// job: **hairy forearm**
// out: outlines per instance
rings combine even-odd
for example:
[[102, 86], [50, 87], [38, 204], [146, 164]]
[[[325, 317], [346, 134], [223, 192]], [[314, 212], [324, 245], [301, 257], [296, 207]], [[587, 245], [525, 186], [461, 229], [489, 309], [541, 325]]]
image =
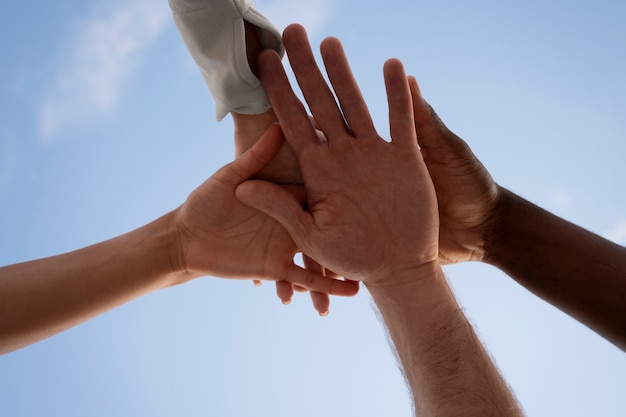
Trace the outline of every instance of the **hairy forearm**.
[[51, 336], [148, 292], [174, 284], [181, 277], [174, 273], [175, 268], [172, 264], [170, 254], [172, 234], [170, 226], [170, 214], [134, 231], [107, 241], [66, 254], [0, 268], [0, 354], [9, 352]]
[[441, 269], [437, 267], [430, 278], [409, 281], [405, 285], [390, 287], [368, 287], [388, 329], [413, 394], [416, 416], [519, 416], [523, 415], [516, 401], [458, 305], [446, 282]]
[[487, 261], [501, 269], [531, 291], [582, 322], [621, 348], [626, 351], [626, 249], [547, 212], [510, 192], [503, 189], [496, 211], [496, 220], [487, 237]]

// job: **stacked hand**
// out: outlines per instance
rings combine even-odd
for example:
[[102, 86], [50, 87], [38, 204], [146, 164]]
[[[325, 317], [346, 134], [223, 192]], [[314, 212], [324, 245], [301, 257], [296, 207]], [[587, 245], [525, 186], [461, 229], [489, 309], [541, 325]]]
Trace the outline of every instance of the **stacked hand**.
[[[302, 186], [302, 177], [298, 163], [292, 150], [287, 142], [283, 142], [282, 146], [268, 164], [263, 167], [254, 177], [265, 180], [281, 185], [288, 185], [304, 194]], [[263, 113], [255, 115], [231, 113], [234, 120], [236, 153], [240, 155], [254, 144], [271, 124], [278, 121], [272, 108]], [[263, 48], [257, 32], [251, 24], [245, 21], [246, 51], [250, 68], [255, 75], [259, 76], [259, 69], [258, 58]], [[285, 304], [289, 303], [295, 290], [300, 291], [307, 291], [303, 287], [294, 285], [287, 281], [276, 281], [276, 287], [278, 296]], [[328, 294], [311, 290], [310, 295], [315, 309], [322, 315], [328, 314], [330, 302]], [[321, 274], [327, 277], [340, 278], [331, 271], [327, 270], [307, 256], [303, 255], [304, 264], [307, 270]], [[260, 285], [262, 281], [254, 279], [255, 284]]]
[[261, 55], [261, 71], [262, 79], [286, 137], [298, 160], [306, 189], [307, 211], [294, 196], [274, 184], [257, 180], [245, 182], [237, 188], [237, 198], [278, 220], [289, 232], [299, 248], [317, 262], [348, 278], [361, 280], [373, 285], [385, 283], [399, 271], [418, 268], [436, 261], [438, 253], [438, 226], [436, 197], [433, 186], [417, 145], [409, 86], [401, 64], [393, 59], [384, 66], [389, 105], [392, 142], [386, 142], [377, 134], [338, 40], [328, 38], [321, 46], [322, 54], [329, 77], [339, 101], [340, 109], [316, 65], [304, 29], [292, 25], [284, 34], [285, 45], [291, 64], [317, 125], [327, 138], [320, 137], [303, 107], [292, 91], [278, 56], [269, 50]]
[[[447, 129], [431, 107], [425, 101], [414, 78], [409, 76], [408, 82], [412, 100], [413, 116], [413, 134], [437, 194], [439, 219], [439, 231], [438, 258], [441, 263], [453, 263], [472, 260], [483, 260], [485, 253], [485, 237], [493, 221], [492, 214], [499, 196], [499, 189], [488, 173], [463, 140]], [[354, 116], [351, 123], [346, 119], [348, 126], [343, 126], [343, 115], [337, 116], [338, 109], [319, 73], [314, 83], [302, 79], [307, 65], [316, 67], [303, 31], [292, 28], [285, 31], [284, 38], [286, 48], [295, 71], [300, 74], [299, 81], [307, 99], [313, 101], [311, 107], [316, 125], [328, 136], [337, 134], [327, 128], [341, 128], [355, 136], [376, 135], [371, 119], [359, 94], [361, 112]], [[235, 114], [236, 140], [241, 151], [255, 141], [265, 127], [277, 119], [274, 112], [280, 107], [285, 109], [284, 84], [276, 90], [270, 83], [275, 83], [275, 71], [282, 71], [277, 65], [268, 64], [265, 56], [263, 66], [263, 81], [275, 108], [261, 115], [241, 117]], [[302, 162], [316, 161], [319, 155], [307, 156], [295, 155], [292, 149], [297, 145], [290, 141], [284, 142], [277, 154], [255, 177], [279, 184], [302, 185]], [[343, 52], [333, 54], [332, 49], [338, 46], [337, 40], [328, 40], [322, 46], [329, 73], [333, 72], [336, 86], [341, 90], [345, 78], [349, 78], [353, 92], [359, 92], [349, 72], [342, 73], [348, 66]], [[321, 312], [328, 311], [329, 300], [327, 294], [312, 292], [312, 298], [316, 309]], [[306, 269], [332, 277], [337, 276], [304, 254]], [[280, 297], [285, 303], [292, 297], [293, 286], [285, 281], [277, 281], [277, 290]], [[312, 95], [320, 85], [325, 93], [324, 102], [316, 102], [319, 98]], [[313, 137], [309, 122], [305, 124], [301, 111], [298, 115], [307, 129], [307, 136]], [[286, 122], [291, 122], [290, 116], [284, 114], [281, 120], [286, 130]], [[359, 172], [350, 170], [343, 160], [341, 171], [346, 172]], [[259, 51], [254, 49], [249, 51], [249, 56], [255, 56]], [[421, 176], [415, 176], [414, 181], [421, 181]], [[389, 201], [380, 195], [380, 202]], [[420, 209], [416, 205], [414, 212], [419, 213]], [[287, 204], [281, 199], [277, 205]], [[317, 132], [316, 138], [324, 137]], [[346, 97], [343, 102], [354, 98]]]
[[265, 279], [289, 282], [309, 290], [322, 292], [326, 294], [353, 295], [358, 289], [357, 284], [328, 278], [314, 272], [305, 270], [295, 265], [292, 259], [298, 248], [283, 227], [270, 217], [241, 203], [235, 196], [235, 189], [240, 183], [254, 175], [270, 161], [283, 143], [279, 126], [273, 124], [255, 145], [235, 161], [221, 169], [191, 194], [183, 206], [176, 212], [175, 226], [179, 234], [176, 259], [180, 269], [186, 272], [189, 277], [208, 275], [228, 278]]

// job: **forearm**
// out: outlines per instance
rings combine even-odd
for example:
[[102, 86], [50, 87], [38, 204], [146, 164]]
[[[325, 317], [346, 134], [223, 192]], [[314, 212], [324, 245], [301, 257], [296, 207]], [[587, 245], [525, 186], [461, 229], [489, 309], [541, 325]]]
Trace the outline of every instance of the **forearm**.
[[62, 255], [0, 268], [0, 354], [9, 352], [58, 333], [144, 294], [177, 283], [182, 277], [173, 272], [176, 268], [171, 259], [171, 247], [173, 236], [170, 225], [171, 213], [132, 232], [92, 246]]
[[519, 416], [523, 414], [513, 396], [458, 305], [446, 282], [441, 269], [437, 266], [433, 271], [433, 276], [411, 281], [401, 286], [389, 287], [368, 287], [389, 331], [413, 394], [416, 416]]
[[487, 236], [487, 261], [501, 269], [526, 288], [582, 322], [621, 348], [626, 351], [626, 249], [549, 213], [508, 191], [502, 189], [496, 212], [496, 221]]

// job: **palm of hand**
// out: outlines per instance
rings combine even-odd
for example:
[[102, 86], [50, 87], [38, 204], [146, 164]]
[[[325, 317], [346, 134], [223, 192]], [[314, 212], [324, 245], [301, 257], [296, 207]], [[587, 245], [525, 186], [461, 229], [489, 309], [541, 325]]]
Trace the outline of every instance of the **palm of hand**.
[[[310, 241], [316, 243], [299, 242], [304, 251], [336, 272], [348, 278], [367, 282], [374, 277], [385, 276], [414, 265], [434, 261], [437, 257], [437, 219], [435, 194], [427, 174], [416, 162], [416, 156], [378, 138], [361, 140], [349, 139], [343, 143], [332, 143], [330, 147], [346, 147], [336, 152], [325, 152], [324, 148], [313, 149], [312, 153], [302, 157], [303, 172], [315, 172], [311, 179], [306, 180], [309, 209], [312, 223]], [[416, 259], [415, 254], [421, 254], [420, 259]]]
[[179, 228], [188, 237], [184, 255], [188, 270], [210, 275], [227, 278], [255, 279], [266, 278], [275, 280], [283, 278], [292, 262], [296, 247], [288, 233], [273, 219], [241, 203], [235, 196], [234, 191], [239, 182], [231, 179], [237, 175], [229, 175], [234, 168], [227, 166], [222, 169], [191, 194], [182, 208]]

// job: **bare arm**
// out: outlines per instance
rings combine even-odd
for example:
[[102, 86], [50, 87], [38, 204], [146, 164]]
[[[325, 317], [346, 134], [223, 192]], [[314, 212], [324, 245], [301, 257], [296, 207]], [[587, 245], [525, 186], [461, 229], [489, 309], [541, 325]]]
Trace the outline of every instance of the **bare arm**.
[[303, 28], [291, 25], [283, 34], [292, 67], [312, 113], [326, 138], [319, 138], [303, 107], [294, 94], [276, 55], [264, 52], [261, 63], [262, 78], [286, 136], [300, 163], [307, 195], [307, 211], [295, 199], [273, 184], [262, 181], [247, 181], [236, 189], [239, 198], [275, 218], [285, 226], [304, 253], [343, 276], [365, 282], [381, 312], [400, 357], [420, 415], [504, 415], [517, 416], [521, 413], [511, 393], [482, 347], [447, 286], [438, 262], [438, 223], [436, 195], [416, 141], [409, 89], [402, 66], [397, 60], [391, 60], [384, 66], [389, 104], [392, 142], [386, 142], [377, 135], [338, 39], [328, 39], [320, 46], [328, 75], [341, 106], [340, 110], [316, 65]]
[[382, 316], [393, 341], [407, 379], [411, 385], [416, 416], [457, 416], [522, 416], [519, 405], [458, 305], [438, 265], [428, 265], [425, 270], [406, 277], [407, 284], [393, 288], [366, 284]]
[[486, 256], [485, 261], [498, 267], [535, 294], [559, 308], [589, 327], [622, 349], [626, 351], [626, 249], [548, 212], [504, 189], [500, 189], [500, 195], [491, 226], [486, 236]]
[[356, 284], [326, 278], [293, 265], [293, 257], [297, 248], [285, 230], [272, 219], [242, 204], [235, 196], [236, 187], [263, 167], [281, 146], [280, 129], [275, 125], [252, 149], [237, 160], [221, 169], [191, 194], [182, 206], [145, 226], [116, 238], [66, 254], [0, 268], [0, 353], [6, 353], [55, 334], [146, 293], [205, 275], [232, 278], [284, 280], [312, 290], [348, 295], [357, 292]]
[[417, 138], [438, 196], [441, 226], [440, 241], [440, 260], [450, 263], [473, 260], [487, 262], [496, 266], [534, 293], [577, 319], [622, 349], [626, 351], [626, 249], [553, 215], [497, 185], [466, 143], [448, 129], [423, 99], [415, 80], [410, 78]]
[[177, 272], [171, 254], [171, 244], [174, 238], [171, 225], [175, 214], [170, 213], [137, 230], [104, 242], [70, 253], [0, 268], [0, 353], [6, 353], [56, 334], [139, 296], [184, 280], [183, 274]]

